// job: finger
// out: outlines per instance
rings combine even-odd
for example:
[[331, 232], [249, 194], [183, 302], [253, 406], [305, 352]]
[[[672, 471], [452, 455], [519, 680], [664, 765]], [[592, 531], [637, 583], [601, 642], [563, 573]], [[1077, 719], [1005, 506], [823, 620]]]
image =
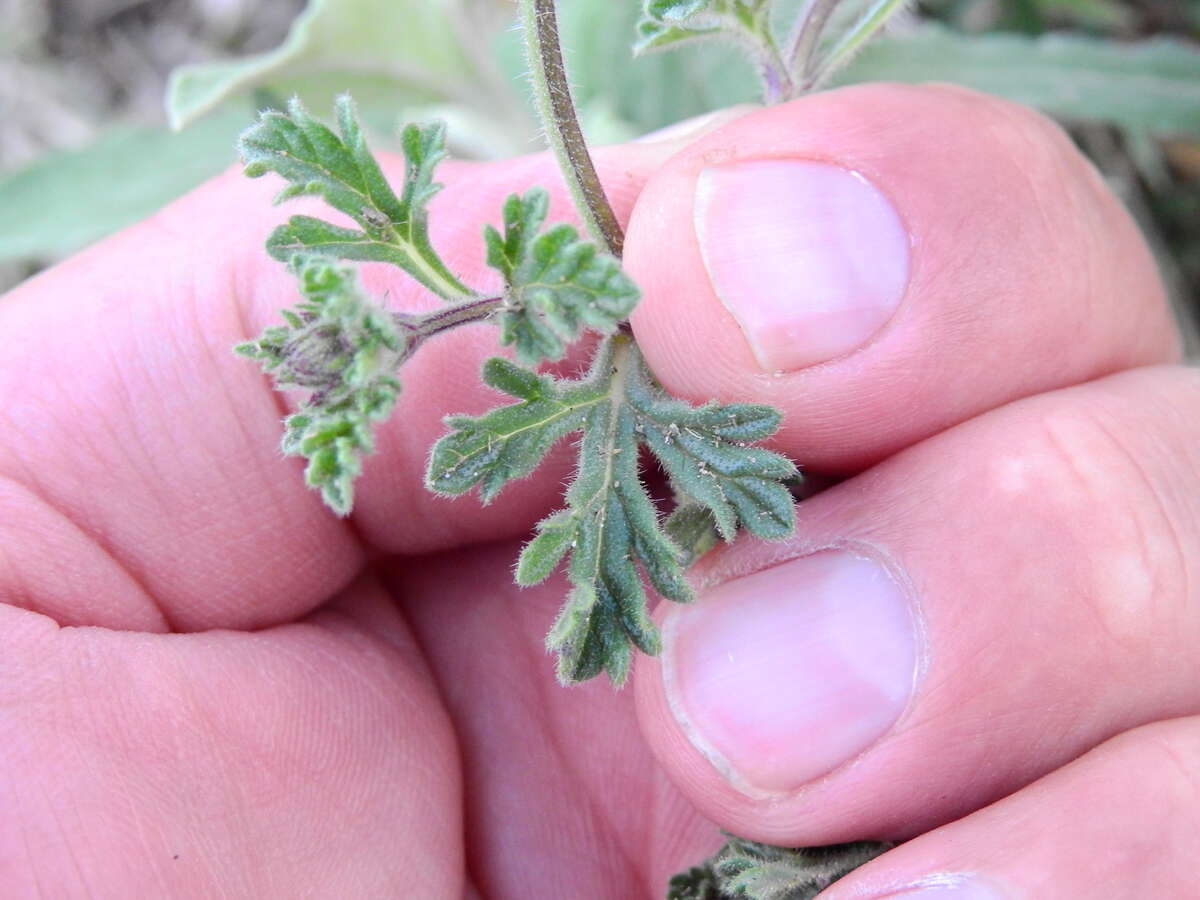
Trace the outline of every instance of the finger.
[[[425, 652], [460, 741], [464, 766], [464, 813], [472, 876], [485, 897], [586, 897], [591, 900], [660, 896], [671, 875], [713, 852], [720, 840], [716, 831], [668, 781], [640, 737], [630, 698], [598, 680], [566, 691], [556, 684], [553, 657], [545, 651], [545, 636], [569, 588], [563, 576], [529, 589], [496, 574], [507, 569], [519, 550], [515, 541], [487, 546], [431, 556], [415, 567], [398, 560], [387, 569], [387, 583], [393, 593], [404, 598], [405, 615]], [[533, 873], [523, 856], [535, 851], [540, 862]]]
[[[294, 280], [261, 249], [266, 235], [287, 213], [269, 205], [278, 185], [230, 174], [198, 190], [155, 217], [23, 285], [0, 302], [0, 330], [5, 336], [0, 395], [5, 397], [0, 460], [0, 600], [44, 611], [65, 623], [144, 629], [264, 626], [300, 615], [352, 579], [366, 551], [415, 552], [524, 531], [553, 504], [566, 471], [565, 448], [548, 476], [516, 485], [492, 507], [482, 510], [473, 498], [454, 504], [430, 496], [421, 483], [425, 460], [448, 412], [482, 412], [500, 399], [478, 382], [480, 362], [499, 350], [494, 327], [463, 329], [423, 348], [402, 373], [407, 387], [390, 422], [379, 429], [378, 450], [358, 485], [358, 513], [349, 525], [333, 517], [303, 484], [301, 462], [279, 453], [281, 402], [257, 367], [229, 349], [279, 319], [278, 310], [297, 301]], [[433, 202], [434, 241], [471, 284], [496, 287], [484, 263], [481, 223], [497, 219], [504, 195], [537, 184], [560, 185], [552, 161], [541, 156], [488, 165], [449, 164], [440, 174], [448, 186]], [[647, 173], [679, 145], [659, 140], [600, 154], [617, 209], [624, 216]], [[436, 302], [393, 270], [365, 266], [367, 284], [396, 308], [423, 308]], [[555, 194], [553, 216], [570, 218], [561, 190]]]
[[307, 621], [251, 634], [221, 631], [184, 635], [151, 635], [93, 629], [59, 629], [38, 613], [0, 607], [0, 897], [136, 897], [461, 896], [463, 888], [461, 789], [454, 735], [418, 649], [379, 585], [361, 580], [329, 608]]
[[648, 661], [638, 675], [643, 729], [663, 764], [701, 810], [735, 833], [787, 845], [821, 844], [870, 835], [905, 838], [961, 816], [1064, 764], [1112, 735], [1147, 722], [1200, 711], [1200, 419], [1200, 371], [1178, 367], [1146, 368], [1014, 403], [907, 450], [870, 471], [800, 504], [796, 539], [784, 546], [742, 542], [700, 569], [700, 602], [666, 612], [662, 662]]
[[1129, 216], [1059, 127], [1023, 107], [954, 87], [871, 85], [833, 91], [747, 115], [692, 144], [653, 175], [636, 203], [626, 242], [626, 265], [650, 298], [635, 311], [634, 327], [651, 367], [668, 390], [699, 401], [715, 398], [773, 403], [785, 412], [781, 443], [802, 465], [820, 470], [855, 471], [931, 434], [1013, 399], [1080, 382], [1128, 367], [1176, 359], [1179, 343], [1152, 259]]
[[1194, 897], [1197, 891], [1196, 862], [1200, 857], [1200, 806], [1196, 803], [1200, 763], [1200, 719], [1188, 718], [1148, 725], [1115, 738], [1068, 766], [992, 806], [904, 845], [827, 889], [822, 900], [1014, 900], [1076, 900], [1087, 897], [1127, 900]]

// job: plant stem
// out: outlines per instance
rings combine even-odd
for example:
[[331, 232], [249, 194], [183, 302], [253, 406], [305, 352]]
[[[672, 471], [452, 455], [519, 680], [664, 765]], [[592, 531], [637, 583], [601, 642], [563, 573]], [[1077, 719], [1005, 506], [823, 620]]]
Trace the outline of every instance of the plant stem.
[[888, 22], [891, 18], [905, 8], [910, 0], [876, 0], [857, 22], [851, 26], [821, 60], [819, 65], [812, 68], [800, 89], [809, 90], [818, 87], [827, 81], [836, 71], [848, 63], [862, 47], [866, 45]]
[[624, 236], [597, 174], [576, 115], [561, 51], [554, 0], [519, 0], [524, 26], [525, 41], [536, 104], [548, 138], [576, 207], [593, 239], [603, 244], [609, 252], [618, 257], [622, 254]]
[[397, 326], [408, 333], [410, 337], [404, 349], [400, 362], [407, 360], [425, 340], [438, 334], [466, 324], [483, 321], [503, 307], [506, 298], [502, 296], [474, 298], [422, 316], [415, 316], [399, 313], [393, 314], [393, 320]]
[[774, 105], [790, 98], [795, 95], [794, 83], [774, 38], [767, 32], [762, 37], [758, 51], [760, 73], [764, 88], [764, 104]]
[[811, 87], [811, 77], [816, 67], [816, 55], [821, 36], [832, 12], [841, 0], [809, 0], [790, 39], [788, 52], [789, 68], [794, 78], [793, 97], [805, 92]]

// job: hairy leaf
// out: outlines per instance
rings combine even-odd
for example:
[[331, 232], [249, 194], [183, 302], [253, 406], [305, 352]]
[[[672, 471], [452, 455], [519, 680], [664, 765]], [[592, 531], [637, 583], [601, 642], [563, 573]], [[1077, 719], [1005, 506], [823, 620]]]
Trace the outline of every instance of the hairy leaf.
[[757, 44], [769, 31], [768, 17], [770, 0], [644, 0], [642, 18], [636, 27], [639, 39], [634, 48], [636, 54], [676, 46], [683, 42], [710, 37], [726, 37]]
[[1125, 129], [1168, 135], [1200, 133], [1200, 51], [1186, 42], [1162, 36], [1134, 43], [1119, 43], [1091, 36], [1055, 33], [1037, 37], [1012, 34], [962, 35], [934, 25], [924, 25], [909, 32], [881, 39], [865, 48], [833, 81], [837, 84], [895, 80], [904, 82], [949, 81], [1027, 104], [1068, 121], [1108, 122]]
[[306, 481], [320, 491], [326, 503], [341, 516], [349, 512], [353, 503], [353, 482], [361, 470], [361, 457], [373, 450], [372, 424], [389, 416], [401, 388], [393, 373], [408, 351], [408, 337], [389, 313], [366, 299], [358, 287], [354, 270], [325, 257], [297, 255], [291, 262], [305, 300], [293, 310], [282, 311], [287, 325], [268, 328], [257, 340], [238, 345], [237, 352], [259, 361], [278, 386], [289, 385], [312, 391], [299, 412], [287, 418], [283, 449], [286, 454], [307, 457]]
[[668, 892], [668, 900], [810, 900], [834, 882], [891, 848], [892, 844], [877, 842], [860, 842], [810, 848], [788, 849], [732, 837], [709, 861], [672, 878]]
[[427, 486], [440, 493], [461, 494], [478, 485], [486, 503], [508, 483], [530, 473], [560, 438], [582, 430], [576, 476], [567, 491], [565, 508], [542, 521], [518, 562], [517, 581], [528, 586], [542, 581], [569, 555], [568, 575], [572, 588], [546, 644], [559, 655], [559, 678], [566, 683], [582, 681], [604, 671], [618, 685], [626, 678], [634, 646], [652, 655], [659, 650], [659, 635], [647, 612], [644, 576], [661, 596], [684, 603], [692, 598], [682, 570], [697, 548], [680, 546], [664, 529], [656, 507], [640, 478], [638, 446], [647, 445], [658, 457], [681, 492], [712, 517], [724, 537], [731, 539], [740, 522], [760, 536], [775, 538], [790, 535], [793, 519], [790, 494], [778, 480], [795, 475], [795, 468], [787, 459], [749, 443], [769, 436], [778, 425], [778, 415], [767, 408], [747, 404], [691, 406], [669, 397], [655, 384], [630, 337], [618, 334], [604, 341], [587, 376], [578, 380], [556, 380], [495, 358], [483, 371], [487, 383], [521, 400], [478, 417], [453, 416], [446, 419], [452, 430], [434, 448], [427, 477]]
[[[284, 98], [298, 91], [314, 101], [328, 102], [330, 84], [335, 91], [352, 90], [359, 99], [386, 98], [391, 118], [399, 103], [444, 101], [482, 91], [485, 86], [477, 81], [469, 44], [457, 27], [463, 17], [461, 0], [309, 0], [304, 11], [294, 20], [284, 42], [262, 54], [182, 65], [171, 73], [165, 103], [172, 128], [181, 129], [233, 97], [263, 89]], [[486, 23], [474, 15], [470, 24], [477, 29]]]
[[433, 180], [434, 169], [445, 155], [444, 127], [439, 123], [422, 126], [410, 124], [402, 132], [402, 147], [408, 166], [401, 196], [396, 196], [366, 144], [351, 99], [343, 95], [336, 104], [340, 136], [309, 115], [297, 99], [293, 99], [286, 114], [268, 110], [240, 137], [239, 146], [247, 175], [254, 178], [273, 171], [286, 179], [290, 184], [278, 197], [279, 202], [300, 195], [321, 195], [329, 205], [356, 221], [361, 229], [344, 228], [307, 216], [297, 216], [276, 230], [267, 243], [269, 252], [285, 261], [295, 252], [318, 252], [347, 259], [381, 261], [394, 264], [443, 298], [454, 300], [473, 293], [447, 268], [429, 241], [427, 203], [442, 187]]
[[585, 328], [609, 334], [631, 313], [640, 296], [637, 286], [622, 270], [619, 260], [599, 249], [594, 243], [581, 239], [573, 227], [563, 224], [541, 232], [549, 207], [549, 194], [542, 188], [532, 188], [524, 196], [510, 195], [504, 205], [504, 235], [490, 225], [485, 230], [489, 264], [500, 272], [505, 278], [505, 306], [501, 315], [502, 343], [515, 345], [518, 357], [527, 362], [562, 358], [569, 343], [578, 338]]
[[62, 257], [106, 235], [148, 217], [174, 199], [223, 170], [233, 162], [232, 143], [250, 115], [249, 107], [209, 118], [181, 135], [156, 127], [113, 126], [84, 148], [51, 152], [20, 168], [0, 173], [0, 262], [31, 259], [46, 261]]

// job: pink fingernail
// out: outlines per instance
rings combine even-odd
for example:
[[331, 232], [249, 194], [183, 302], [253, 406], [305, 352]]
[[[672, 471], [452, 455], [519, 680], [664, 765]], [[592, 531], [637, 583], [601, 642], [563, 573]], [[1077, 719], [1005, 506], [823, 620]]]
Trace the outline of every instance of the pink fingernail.
[[731, 782], [743, 790], [773, 792], [791, 791], [860, 754], [888, 730], [904, 710], [912, 693], [917, 660], [917, 641], [913, 614], [908, 598], [885, 569], [876, 562], [846, 551], [826, 551], [722, 584], [690, 606], [674, 608], [665, 623], [664, 675], [669, 702], [687, 736]]
[[704, 260], [714, 291], [739, 324], [761, 366], [768, 372], [793, 371], [847, 354], [873, 337], [897, 310], [908, 285], [910, 243], [902, 221], [889, 200], [863, 175], [831, 163], [791, 160], [761, 160], [716, 165], [700, 173], [694, 218]]

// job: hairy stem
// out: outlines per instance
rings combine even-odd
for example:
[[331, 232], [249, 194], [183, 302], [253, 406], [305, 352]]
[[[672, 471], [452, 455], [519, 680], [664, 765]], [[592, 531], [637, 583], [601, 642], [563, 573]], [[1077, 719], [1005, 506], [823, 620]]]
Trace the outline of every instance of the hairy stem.
[[879, 32], [883, 29], [890, 19], [905, 8], [910, 0], [876, 0], [860, 19], [843, 33], [835, 44], [812, 70], [801, 86], [802, 91], [820, 87], [838, 70], [844, 66]]
[[505, 300], [504, 296], [498, 296], [469, 300], [409, 321], [407, 328], [417, 331], [424, 339], [462, 325], [486, 319], [501, 308]]
[[618, 257], [622, 254], [624, 236], [597, 174], [576, 115], [560, 46], [554, 0], [519, 0], [535, 100], [551, 147], [554, 152], [576, 207], [593, 239], [603, 244], [609, 252]]
[[502, 295], [468, 300], [422, 316], [415, 316], [399, 313], [393, 314], [393, 320], [398, 327], [408, 333], [410, 337], [399, 362], [402, 363], [410, 357], [423, 342], [429, 338], [463, 325], [486, 320], [503, 307], [506, 299]]
[[763, 44], [759, 62], [760, 73], [764, 88], [764, 104], [775, 105], [795, 95], [794, 82], [773, 39], [768, 38]]
[[790, 70], [793, 76], [793, 97], [810, 90], [812, 83], [812, 76], [816, 67], [816, 55], [820, 39], [831, 14], [841, 0], [809, 0], [798, 21], [789, 43], [788, 58]]

